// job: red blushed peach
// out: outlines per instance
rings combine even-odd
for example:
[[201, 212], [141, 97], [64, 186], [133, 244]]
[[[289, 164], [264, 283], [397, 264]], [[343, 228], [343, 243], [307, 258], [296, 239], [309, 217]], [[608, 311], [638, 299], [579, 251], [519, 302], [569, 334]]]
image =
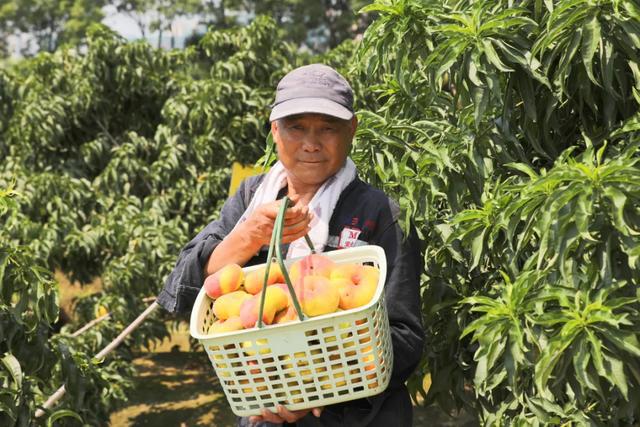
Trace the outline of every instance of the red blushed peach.
[[[263, 286], [265, 273], [265, 268], [261, 268], [251, 272], [247, 275], [244, 283], [244, 287], [247, 292], [255, 295], [261, 291]], [[269, 274], [267, 281], [267, 286], [284, 281], [284, 277], [279, 265], [277, 263], [273, 263], [270, 267]]]
[[225, 294], [238, 290], [243, 283], [244, 275], [241, 267], [236, 264], [228, 264], [214, 274], [208, 276], [205, 280], [203, 285], [207, 294], [210, 298], [215, 299]]
[[311, 254], [299, 260], [292, 264], [289, 273], [292, 283], [296, 283], [306, 276], [320, 276], [329, 277], [332, 269], [336, 264], [328, 257], [318, 254]]
[[[269, 286], [266, 290], [265, 300], [262, 319], [265, 324], [271, 324], [277, 312], [284, 309], [288, 306], [288, 296], [282, 289], [276, 286]], [[258, 320], [260, 304], [261, 294], [256, 294], [242, 303], [240, 310], [240, 317], [242, 324], [245, 328], [251, 328], [255, 326]]]
[[299, 319], [298, 315], [295, 308], [291, 302], [290, 304], [286, 309], [279, 311], [276, 315], [274, 319], [274, 324], [282, 324], [291, 322]]
[[302, 285], [297, 292], [302, 309], [305, 314], [309, 316], [317, 316], [334, 312], [337, 310], [340, 300], [340, 295], [337, 289], [332, 286], [328, 278], [323, 276], [305, 276], [302, 280]]

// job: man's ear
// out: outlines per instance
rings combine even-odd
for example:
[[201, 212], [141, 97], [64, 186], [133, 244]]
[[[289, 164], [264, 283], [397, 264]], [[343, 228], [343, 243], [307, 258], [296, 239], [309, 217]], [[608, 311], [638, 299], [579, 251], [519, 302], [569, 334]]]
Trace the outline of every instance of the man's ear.
[[358, 120], [356, 115], [354, 114], [350, 122], [351, 122], [351, 138], [353, 138], [356, 132], [358, 125]]

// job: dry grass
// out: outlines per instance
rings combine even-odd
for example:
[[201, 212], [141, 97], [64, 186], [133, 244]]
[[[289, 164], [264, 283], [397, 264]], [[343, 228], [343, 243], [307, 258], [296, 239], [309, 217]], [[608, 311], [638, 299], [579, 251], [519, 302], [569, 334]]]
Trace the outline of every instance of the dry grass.
[[204, 353], [193, 353], [189, 351], [188, 340], [188, 329], [186, 324], [182, 324], [178, 330], [173, 332], [171, 340], [165, 341], [155, 348], [153, 353], [142, 353], [134, 362], [139, 374], [136, 379], [136, 388], [129, 402], [122, 408], [111, 415], [110, 426], [236, 426], [236, 417], [229, 409], [222, 389], [218, 383], [210, 363]]

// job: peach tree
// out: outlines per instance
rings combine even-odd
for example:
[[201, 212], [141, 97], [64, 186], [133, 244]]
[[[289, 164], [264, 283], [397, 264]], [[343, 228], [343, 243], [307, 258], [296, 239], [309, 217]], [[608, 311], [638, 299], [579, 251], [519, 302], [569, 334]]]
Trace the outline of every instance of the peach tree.
[[[103, 361], [91, 359], [147, 306], [143, 299], [157, 295], [182, 246], [212, 218], [227, 195], [229, 172], [232, 161], [251, 162], [261, 154], [267, 131], [266, 116], [276, 82], [297, 60], [295, 49], [280, 40], [274, 22], [261, 17], [245, 28], [205, 34], [199, 45], [183, 50], [161, 51], [141, 42], [127, 42], [103, 27], [93, 27], [85, 53], [71, 49], [45, 53], [0, 70], [0, 188], [3, 192], [2, 237], [0, 244], [0, 282], [2, 286], [0, 352], [4, 367], [0, 371], [3, 388], [0, 403], [0, 425], [28, 425], [35, 422], [65, 422], [64, 417], [75, 417], [90, 425], [105, 425], [110, 411], [131, 387], [131, 360], [136, 350], [149, 346], [168, 335], [166, 316], [157, 315], [147, 320], [111, 357]], [[82, 283], [101, 277], [102, 291], [77, 300], [71, 322], [57, 335], [51, 326], [58, 319], [57, 286], [51, 275], [55, 269]], [[34, 419], [34, 410], [63, 383], [68, 390], [63, 401], [39, 421]], [[94, 318], [103, 309], [112, 316], [78, 337], [69, 334]]]
[[[634, 1], [442, 1], [378, 0], [364, 10], [380, 14], [367, 31], [350, 70], [351, 80], [368, 82], [360, 94], [361, 124], [354, 156], [377, 184], [396, 195], [409, 219], [415, 220], [423, 238], [426, 264], [423, 287], [424, 317], [428, 340], [423, 370], [431, 373], [432, 383], [425, 398], [449, 410], [463, 406], [476, 413], [484, 425], [617, 425], [637, 423], [640, 418], [640, 239], [640, 150], [640, 57], [640, 9]], [[419, 375], [412, 384], [414, 393], [422, 391]]]

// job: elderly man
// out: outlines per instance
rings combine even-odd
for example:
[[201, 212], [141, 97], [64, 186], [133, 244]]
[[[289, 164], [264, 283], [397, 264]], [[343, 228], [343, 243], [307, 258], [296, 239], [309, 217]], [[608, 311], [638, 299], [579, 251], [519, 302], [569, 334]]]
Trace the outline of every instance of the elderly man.
[[205, 277], [231, 262], [248, 265], [266, 262], [266, 254], [281, 198], [286, 195], [296, 203], [287, 210], [283, 232], [283, 243], [287, 244], [287, 257], [303, 256], [309, 253], [304, 237], [307, 233], [318, 251], [325, 251], [367, 244], [379, 245], [385, 250], [388, 266], [385, 293], [392, 335], [394, 358], [391, 382], [387, 390], [376, 396], [309, 410], [290, 411], [280, 405], [275, 413], [265, 409], [260, 416], [239, 419], [239, 425], [354, 426], [410, 426], [412, 421], [412, 405], [404, 383], [418, 363], [422, 352], [423, 338], [420, 311], [419, 279], [422, 266], [415, 230], [405, 237], [398, 223], [399, 207], [384, 194], [357, 178], [355, 165], [348, 156], [357, 126], [357, 119], [353, 112], [353, 93], [347, 81], [332, 68], [317, 63], [292, 70], [278, 84], [275, 102], [270, 116], [271, 128], [279, 160], [268, 173], [245, 180], [237, 192], [223, 206], [219, 219], [208, 224], [183, 250], [157, 301], [171, 312], [190, 311]]

